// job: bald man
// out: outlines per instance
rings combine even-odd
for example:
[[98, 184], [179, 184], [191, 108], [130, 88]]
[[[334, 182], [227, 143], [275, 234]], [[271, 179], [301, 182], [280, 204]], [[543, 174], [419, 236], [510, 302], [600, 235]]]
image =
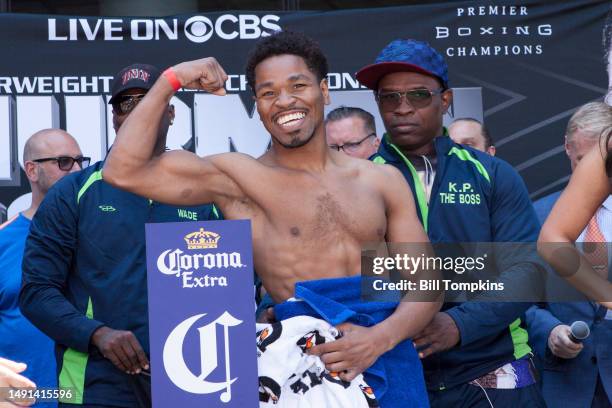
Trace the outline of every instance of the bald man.
[[18, 306], [18, 297], [21, 284], [21, 266], [25, 243], [30, 227], [31, 220], [49, 189], [60, 179], [70, 173], [78, 171], [89, 164], [90, 158], [84, 157], [76, 140], [68, 133], [60, 129], [46, 129], [33, 134], [26, 142], [23, 155], [23, 166], [32, 190], [32, 202], [28, 209], [10, 219], [0, 226], [0, 356], [27, 364], [27, 369], [21, 373], [32, 380], [38, 387], [56, 387], [57, 383], [53, 348], [54, 343], [30, 323], [21, 313]]
[[83, 157], [79, 145], [71, 135], [60, 129], [44, 129], [32, 135], [25, 144], [23, 156], [24, 169], [32, 190], [32, 202], [29, 208], [21, 214], [30, 220], [34, 215], [45, 195], [52, 185], [66, 175], [88, 166], [90, 161], [90, 157]]

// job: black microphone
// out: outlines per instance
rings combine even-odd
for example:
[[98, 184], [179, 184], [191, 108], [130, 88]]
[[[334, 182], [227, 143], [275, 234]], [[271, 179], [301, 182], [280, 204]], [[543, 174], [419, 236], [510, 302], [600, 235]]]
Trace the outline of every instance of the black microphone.
[[571, 341], [578, 344], [583, 342], [587, 338], [589, 337], [590, 333], [590, 329], [587, 323], [583, 321], [576, 321], [571, 324], [570, 329], [570, 333], [569, 337]]

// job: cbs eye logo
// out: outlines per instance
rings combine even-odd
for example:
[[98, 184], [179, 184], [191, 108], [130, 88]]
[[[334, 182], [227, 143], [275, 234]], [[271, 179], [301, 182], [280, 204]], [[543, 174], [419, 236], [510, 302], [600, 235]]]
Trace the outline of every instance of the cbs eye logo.
[[214, 32], [214, 27], [212, 21], [206, 17], [202, 16], [194, 16], [186, 20], [184, 27], [185, 35], [190, 41], [197, 43], [201, 43], [205, 42], [211, 38]]

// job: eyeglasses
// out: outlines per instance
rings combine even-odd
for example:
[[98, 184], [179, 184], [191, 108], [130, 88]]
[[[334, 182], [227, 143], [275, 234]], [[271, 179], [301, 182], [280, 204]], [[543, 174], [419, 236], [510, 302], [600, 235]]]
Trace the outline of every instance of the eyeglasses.
[[32, 162], [40, 163], [48, 161], [56, 161], [58, 166], [60, 170], [65, 171], [69, 171], [73, 168], [75, 161], [81, 169], [88, 167], [92, 158], [80, 156], [75, 158], [68, 156], [60, 156], [56, 157], [43, 158], [32, 160]]
[[397, 109], [401, 104], [404, 97], [405, 96], [407, 102], [416, 109], [426, 107], [431, 101], [433, 95], [438, 95], [443, 93], [446, 89], [431, 90], [424, 88], [417, 88], [419, 89], [414, 89], [403, 92], [383, 92], [385, 93], [378, 92], [376, 95], [376, 99], [380, 105], [381, 109], [387, 111], [391, 111]]
[[113, 108], [116, 113], [126, 115], [124, 114], [129, 114], [144, 97], [147, 94], [135, 94], [131, 95], [127, 95], [123, 96], [117, 101], [113, 102]]
[[359, 141], [355, 142], [349, 142], [342, 145], [329, 145], [329, 148], [339, 151], [342, 150], [345, 152], [352, 152], [350, 153], [357, 151], [359, 147], [364, 141], [373, 136], [375, 137], [376, 135], [375, 133], [371, 133]]

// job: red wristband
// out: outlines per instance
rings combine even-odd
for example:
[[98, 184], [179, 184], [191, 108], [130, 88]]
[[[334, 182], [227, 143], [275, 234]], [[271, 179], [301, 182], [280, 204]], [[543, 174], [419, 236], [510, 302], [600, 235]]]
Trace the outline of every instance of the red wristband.
[[170, 67], [165, 70], [162, 75], [163, 75], [172, 87], [174, 91], [178, 91], [181, 87], [181, 84], [172, 68]]

